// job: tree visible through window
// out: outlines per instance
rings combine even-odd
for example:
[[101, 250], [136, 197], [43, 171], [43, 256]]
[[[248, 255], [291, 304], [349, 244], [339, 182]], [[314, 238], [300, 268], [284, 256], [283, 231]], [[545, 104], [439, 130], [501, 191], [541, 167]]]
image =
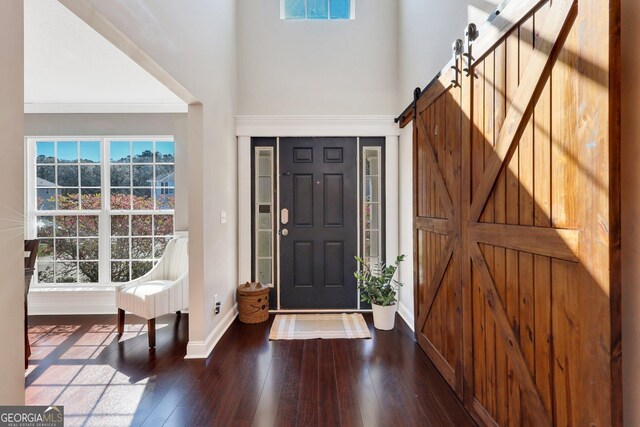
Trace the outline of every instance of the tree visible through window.
[[283, 0], [282, 8], [284, 9], [281, 14], [283, 18], [289, 20], [294, 20], [307, 19], [311, 20], [320, 19], [329, 19], [333, 20], [340, 19], [349, 19], [353, 18], [352, 13], [352, 0]]
[[123, 282], [144, 275], [161, 256], [168, 241], [174, 233], [175, 185], [174, 141], [166, 139], [124, 140], [95, 139], [91, 140], [28, 140], [35, 151], [35, 162], [26, 166], [35, 176], [35, 184], [30, 193], [29, 214], [35, 224], [35, 236], [41, 241], [36, 275], [38, 283], [98, 283]]

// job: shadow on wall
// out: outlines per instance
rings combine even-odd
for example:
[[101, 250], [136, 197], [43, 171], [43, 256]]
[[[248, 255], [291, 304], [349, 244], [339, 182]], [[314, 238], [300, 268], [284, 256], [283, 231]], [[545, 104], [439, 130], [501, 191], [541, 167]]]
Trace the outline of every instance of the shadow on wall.
[[488, 16], [495, 11], [502, 2], [501, 0], [470, 0], [467, 8], [468, 10], [468, 23], [474, 23], [479, 26], [481, 25], [486, 21]]

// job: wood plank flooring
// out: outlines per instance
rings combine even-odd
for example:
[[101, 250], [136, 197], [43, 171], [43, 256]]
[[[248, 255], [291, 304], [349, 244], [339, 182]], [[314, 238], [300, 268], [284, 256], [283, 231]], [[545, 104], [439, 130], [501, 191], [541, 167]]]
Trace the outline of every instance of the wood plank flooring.
[[116, 316], [97, 315], [93, 316], [31, 316], [29, 332], [34, 352], [26, 376], [26, 404], [38, 405], [65, 404], [66, 425], [153, 426], [465, 426], [473, 423], [446, 383], [415, 343], [412, 332], [399, 317], [394, 331], [384, 332], [374, 330], [370, 316], [366, 316], [373, 338], [369, 340], [268, 341], [270, 322], [257, 325], [244, 325], [236, 321], [229, 329], [207, 360], [184, 360], [188, 336], [188, 316], [166, 316], [157, 320], [157, 349], [150, 351], [147, 346], [146, 324], [127, 315], [127, 331], [119, 341], [115, 332]]

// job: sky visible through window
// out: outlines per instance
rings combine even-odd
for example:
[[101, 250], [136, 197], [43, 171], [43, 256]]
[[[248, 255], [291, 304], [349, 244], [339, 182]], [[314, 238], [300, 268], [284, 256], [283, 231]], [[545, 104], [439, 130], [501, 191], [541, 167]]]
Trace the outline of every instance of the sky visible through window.
[[174, 233], [175, 183], [175, 143], [168, 139], [143, 138], [125, 141], [117, 139], [97, 138], [93, 140], [51, 140], [35, 141], [35, 163], [27, 165], [34, 173], [36, 180], [30, 191], [30, 215], [35, 226], [35, 236], [40, 242], [37, 266], [37, 282], [41, 284], [76, 284], [125, 282], [139, 277], [149, 271], [161, 256], [166, 245]]
[[327, 19], [351, 19], [351, 0], [285, 0], [284, 4], [285, 10], [284, 17], [288, 20], [302, 20], [307, 19], [311, 20], [320, 19], [318, 20]]

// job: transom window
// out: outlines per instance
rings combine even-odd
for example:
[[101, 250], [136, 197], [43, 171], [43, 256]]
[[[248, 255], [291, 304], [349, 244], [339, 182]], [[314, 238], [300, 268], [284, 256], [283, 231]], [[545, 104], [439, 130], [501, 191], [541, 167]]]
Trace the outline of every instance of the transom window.
[[150, 270], [161, 256], [168, 241], [174, 235], [175, 179], [174, 142], [172, 138], [58, 138], [30, 139], [28, 143], [28, 237], [40, 239], [36, 279], [38, 284], [109, 284], [113, 282], [125, 282], [143, 275]]
[[288, 20], [341, 20], [354, 18], [354, 0], [281, 0], [281, 18]]

